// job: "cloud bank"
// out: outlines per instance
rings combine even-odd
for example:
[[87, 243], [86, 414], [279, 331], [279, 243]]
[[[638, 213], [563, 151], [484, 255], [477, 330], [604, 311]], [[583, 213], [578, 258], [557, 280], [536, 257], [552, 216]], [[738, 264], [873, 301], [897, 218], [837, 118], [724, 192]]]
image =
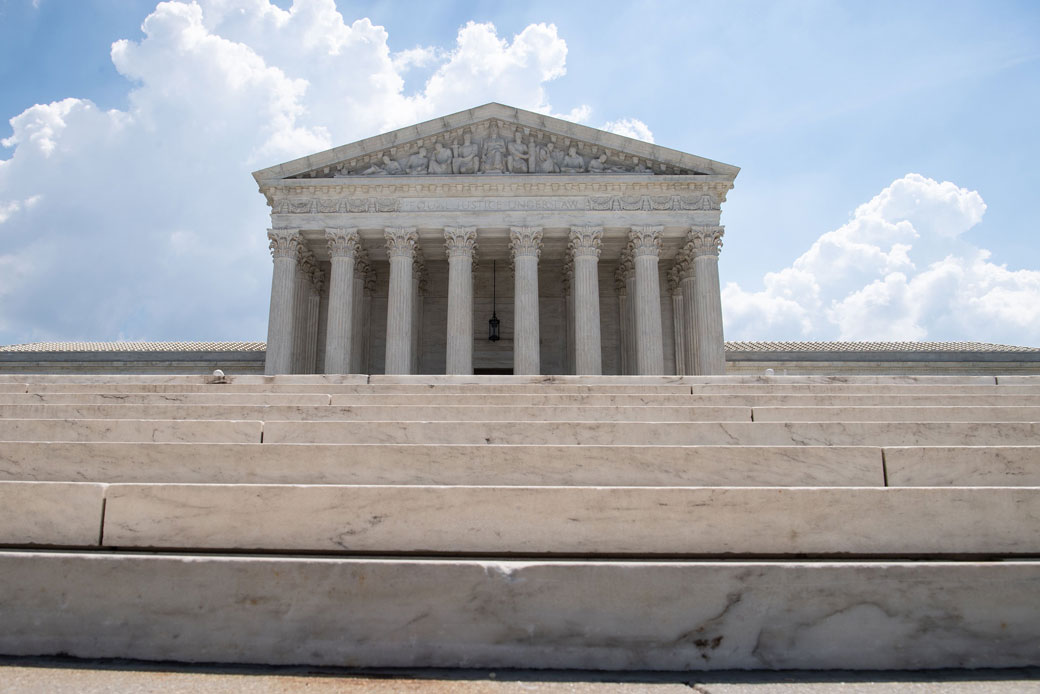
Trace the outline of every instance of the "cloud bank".
[[[389, 48], [387, 31], [364, 18], [348, 24], [330, 0], [298, 0], [286, 11], [265, 0], [177, 1], [159, 3], [142, 24], [143, 40], [119, 40], [110, 47], [113, 64], [131, 86], [126, 110], [101, 111], [90, 100], [75, 98], [33, 106], [10, 120], [13, 134], [2, 142], [0, 165], [0, 343], [56, 339], [261, 339], [265, 336], [270, 265], [265, 236], [269, 213], [248, 172], [394, 128], [495, 100], [540, 112], [553, 113], [543, 85], [566, 74], [567, 45], [552, 24], [531, 24], [511, 38], [500, 37], [493, 25], [470, 22], [460, 29], [451, 47], [418, 47], [394, 55]], [[405, 78], [414, 69], [432, 70], [420, 89], [406, 94]], [[584, 120], [590, 112], [581, 104], [563, 117]]]
[[990, 261], [990, 253], [959, 238], [980, 222], [987, 207], [979, 193], [912, 173], [893, 182], [870, 201], [858, 206], [848, 223], [819, 237], [813, 245], [787, 268], [766, 274], [762, 291], [748, 291], [731, 282], [723, 288], [725, 328], [728, 339], [955, 340], [972, 340], [1040, 344], [1040, 271], [1013, 270]]

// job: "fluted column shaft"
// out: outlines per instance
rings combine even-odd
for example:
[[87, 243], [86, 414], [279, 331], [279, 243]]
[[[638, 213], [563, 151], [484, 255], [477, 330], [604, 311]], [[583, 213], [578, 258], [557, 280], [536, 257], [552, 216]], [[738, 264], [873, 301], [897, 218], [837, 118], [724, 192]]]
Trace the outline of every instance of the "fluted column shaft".
[[627, 290], [623, 276], [619, 272], [615, 272], [615, 288], [617, 296], [618, 306], [618, 374], [626, 374], [628, 369], [627, 346]]
[[725, 358], [720, 283], [718, 269], [718, 254], [722, 248], [723, 227], [694, 227], [690, 233], [689, 254], [694, 258], [697, 348], [697, 373], [707, 375], [725, 374]]
[[414, 248], [418, 237], [414, 228], [398, 227], [385, 228], [385, 234], [390, 265], [389, 291], [388, 295], [385, 370], [385, 374], [409, 374], [411, 369], [412, 329], [413, 317], [412, 313], [413, 293], [412, 281]]
[[668, 280], [669, 292], [672, 302], [674, 357], [676, 375], [684, 375], [689, 372], [686, 367], [684, 346], [685, 340], [685, 322], [682, 293], [681, 295], [680, 277], [681, 267], [677, 262], [668, 274]]
[[351, 310], [352, 326], [351, 347], [349, 369], [349, 373], [364, 373], [368, 366], [363, 362], [365, 355], [365, 348], [366, 324], [364, 312], [365, 300], [365, 288], [366, 276], [369, 272], [367, 262], [364, 258], [363, 254], [359, 252], [354, 264], [352, 306]]
[[660, 375], [664, 372], [660, 287], [658, 263], [661, 242], [660, 238], [661, 226], [635, 226], [630, 233], [630, 238], [635, 268], [635, 307], [637, 374], [642, 375]]
[[567, 350], [565, 371], [569, 374], [576, 373], [575, 317], [575, 299], [573, 290], [574, 278], [574, 272], [573, 259], [568, 258], [562, 268], [562, 288], [565, 307], [566, 335], [566, 342]]
[[411, 358], [409, 373], [415, 374], [419, 372], [419, 367], [421, 343], [421, 326], [422, 322], [423, 294], [425, 286], [425, 263], [420, 249], [416, 246], [413, 257], [412, 292], [412, 309], [411, 346], [410, 350]]
[[358, 235], [356, 229], [326, 229], [326, 235], [331, 261], [325, 358], [325, 373], [341, 374], [351, 372], [353, 350], [354, 310], [354, 293], [355, 289], [354, 274], [357, 253]]
[[296, 280], [296, 273], [301, 236], [297, 230], [269, 230], [268, 235], [273, 261], [273, 272], [266, 356], [265, 361], [265, 374], [270, 375], [291, 373], [294, 295]]
[[315, 269], [315, 263], [312, 253], [302, 245], [297, 267], [293, 304], [293, 329], [291, 373], [298, 374], [305, 372], [306, 354], [308, 343], [308, 326], [310, 306], [310, 298], [312, 291], [312, 274]]
[[510, 238], [514, 264], [514, 374], [523, 375], [540, 374], [539, 299], [538, 294], [538, 258], [540, 253], [542, 232], [540, 227], [511, 227]]
[[449, 268], [446, 349], [446, 374], [469, 375], [473, 373], [473, 254], [476, 244], [476, 227], [446, 227], [444, 231]]
[[629, 266], [625, 273], [626, 295], [626, 338], [625, 347], [627, 358], [627, 375], [633, 375], [638, 373], [636, 344], [637, 340], [637, 333], [635, 317], [636, 310], [635, 277], [634, 263], [629, 258]]
[[598, 263], [602, 233], [602, 227], [571, 227], [570, 246], [574, 267], [573, 293], [574, 297], [575, 350], [575, 373], [579, 375], [602, 375], [602, 352], [601, 348]]
[[686, 373], [691, 375], [699, 373], [697, 369], [697, 355], [699, 351], [697, 347], [697, 318], [694, 261], [690, 258], [685, 258], [680, 275], [680, 289], [682, 297], [684, 350], [684, 363], [686, 367]]

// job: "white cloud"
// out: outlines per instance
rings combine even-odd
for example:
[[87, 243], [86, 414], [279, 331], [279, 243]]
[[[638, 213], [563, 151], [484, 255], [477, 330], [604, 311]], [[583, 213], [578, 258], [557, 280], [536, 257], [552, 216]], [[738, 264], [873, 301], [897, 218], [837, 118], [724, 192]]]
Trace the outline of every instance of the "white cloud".
[[[120, 40], [111, 45], [112, 62], [131, 88], [127, 109], [103, 111], [89, 100], [71, 98], [30, 107], [10, 120], [13, 134], [2, 143], [13, 150], [0, 167], [0, 344], [35, 339], [110, 339], [117, 335], [146, 339], [252, 339], [265, 337], [270, 266], [265, 235], [269, 213], [250, 176], [250, 170], [492, 100], [551, 114], [545, 83], [566, 74], [567, 45], [552, 24], [532, 24], [513, 37], [501, 37], [492, 24], [471, 22], [460, 28], [453, 45], [422, 47], [392, 55], [386, 30], [365, 19], [346, 22], [332, 0], [297, 0], [285, 11], [265, 0], [176, 0], [160, 3], [144, 21], [141, 41]], [[431, 73], [415, 91], [405, 91], [404, 72], [420, 68]], [[573, 118], [588, 119], [588, 106], [567, 104]]]
[[602, 129], [620, 135], [652, 143], [654, 142], [653, 134], [647, 125], [638, 119], [632, 118], [623, 118], [615, 121], [609, 121], [602, 126]]
[[986, 206], [979, 193], [911, 173], [893, 182], [870, 201], [858, 207], [847, 224], [823, 235], [788, 268], [765, 275], [763, 291], [750, 292], [731, 282], [723, 292], [727, 336], [732, 339], [832, 339], [951, 340], [958, 339], [1040, 344], [1040, 271], [1015, 270], [990, 262], [990, 252], [970, 246], [957, 238], [982, 220]]

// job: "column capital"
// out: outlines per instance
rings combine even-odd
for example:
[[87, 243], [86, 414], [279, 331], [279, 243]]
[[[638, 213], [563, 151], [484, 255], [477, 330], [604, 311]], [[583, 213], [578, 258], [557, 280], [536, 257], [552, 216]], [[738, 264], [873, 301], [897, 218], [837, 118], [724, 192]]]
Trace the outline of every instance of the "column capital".
[[513, 258], [524, 256], [532, 256], [536, 258], [539, 256], [542, 244], [542, 227], [518, 226], [512, 226], [510, 229], [510, 245]]
[[571, 286], [574, 270], [573, 258], [566, 258], [561, 269], [561, 278], [562, 290], [565, 297], [570, 295]]
[[687, 237], [688, 241], [684, 250], [691, 258], [706, 256], [718, 256], [723, 245], [724, 226], [693, 226]]
[[356, 228], [326, 228], [325, 233], [330, 257], [341, 257], [349, 259], [355, 259], [358, 253], [359, 241], [358, 232]]
[[446, 254], [449, 258], [454, 257], [473, 257], [477, 242], [476, 227], [471, 226], [463, 227], [448, 226], [444, 228], [444, 233]]
[[639, 225], [630, 227], [629, 239], [629, 243], [633, 256], [637, 257], [642, 256], [658, 256], [661, 248], [661, 239], [660, 237], [663, 227], [658, 225]]
[[680, 284], [682, 277], [683, 264], [677, 261], [668, 272], [666, 276], [670, 296], [679, 295], [681, 291]]
[[307, 249], [303, 249], [307, 252], [301, 254], [299, 261], [299, 266], [303, 278], [310, 283], [314, 291], [320, 294], [322, 290], [324, 281], [324, 274], [320, 268], [314, 254]]
[[302, 236], [298, 229], [269, 229], [267, 233], [269, 240], [269, 248], [273, 258], [283, 258], [298, 259], [302, 241]]
[[600, 248], [603, 231], [602, 226], [584, 225], [584, 226], [571, 226], [568, 246], [570, 253], [573, 257], [599, 257], [601, 252]]
[[674, 267], [680, 282], [686, 280], [695, 278], [695, 263], [685, 247], [680, 249], [676, 256]]
[[418, 235], [415, 227], [385, 227], [384, 232], [388, 256], [391, 258], [396, 257], [412, 258], [418, 239]]

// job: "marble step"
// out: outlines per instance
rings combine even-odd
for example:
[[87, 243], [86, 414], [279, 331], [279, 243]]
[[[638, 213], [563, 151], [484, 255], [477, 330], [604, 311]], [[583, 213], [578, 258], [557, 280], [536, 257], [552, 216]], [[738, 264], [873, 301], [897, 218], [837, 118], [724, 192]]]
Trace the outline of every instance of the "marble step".
[[106, 484], [64, 482], [0, 481], [0, 546], [36, 545], [85, 547], [100, 545]]
[[26, 383], [22, 382], [0, 382], [0, 393], [23, 393], [27, 392], [28, 387]]
[[322, 405], [353, 406], [357, 405], [479, 406], [505, 405], [530, 407], [543, 406], [645, 406], [668, 407], [706, 406], [724, 407], [811, 406], [1040, 406], [1040, 393], [1023, 395], [1005, 394], [983, 395], [915, 394], [771, 394], [642, 394], [506, 394], [426, 393], [404, 394], [240, 393], [209, 392], [198, 393], [112, 393], [0, 393], [0, 405], [53, 404], [79, 405], [130, 404], [159, 405], [163, 404], [206, 405]]
[[[442, 485], [733, 486], [884, 486], [884, 472], [881, 448], [828, 446], [768, 447], [744, 446], [548, 446], [526, 445], [488, 447], [484, 445], [214, 444], [175, 443], [9, 442], [0, 447], [0, 480], [197, 483], [407, 485], [423, 484]], [[970, 474], [957, 484], [972, 484]], [[1012, 479], [1025, 482], [1034, 477], [1018, 476]], [[998, 474], [990, 470], [985, 478], [990, 481]], [[916, 479], [925, 479], [918, 470]]]
[[52, 404], [57, 405], [103, 405], [126, 404], [158, 405], [165, 404], [233, 405], [271, 405], [294, 406], [314, 406], [330, 404], [331, 396], [323, 393], [234, 393], [216, 392], [194, 393], [132, 393], [118, 392], [114, 391], [99, 393], [42, 393], [0, 394], [0, 405]]
[[897, 669], [1034, 666], [1040, 634], [1040, 563], [1033, 561], [728, 561], [510, 561], [499, 559], [339, 558], [307, 556], [246, 556], [0, 551], [0, 594], [5, 596], [0, 652], [11, 655], [51, 655], [59, 652], [75, 657], [205, 662], [387, 667], [550, 668], [625, 670], [779, 669]]
[[955, 385], [931, 384], [818, 384], [807, 383], [771, 384], [722, 384], [691, 385], [691, 394], [696, 395], [723, 394], [738, 395], [750, 394], [757, 395], [789, 394], [883, 395], [1040, 395], [1040, 384], [982, 385], [965, 384]]
[[677, 407], [651, 406], [618, 407], [614, 406], [546, 406], [516, 407], [504, 405], [484, 406], [407, 406], [354, 405], [350, 406], [282, 406], [133, 404], [77, 405], [36, 404], [32, 405], [0, 405], [0, 418], [91, 419], [259, 420], [404, 421], [603, 421], [752, 421], [751, 408], [699, 406]]
[[0, 442], [23, 441], [45, 442], [50, 441], [146, 442], [235, 443], [261, 442], [263, 425], [261, 421], [211, 420], [86, 419], [16, 419], [0, 418]]
[[950, 447], [937, 446], [933, 447], [914, 446], [910, 447], [887, 447], [883, 449], [887, 484], [891, 486], [1040, 486], [1040, 446]]
[[[381, 385], [356, 385], [315, 382], [311, 383], [286, 384], [276, 383], [269, 384], [247, 383], [205, 384], [131, 383], [118, 385], [118, 392], [133, 393], [311, 393], [494, 393], [565, 393], [690, 394], [692, 388], [687, 385], [644, 385], [624, 384], [612, 385], [548, 384], [422, 385], [389, 384]], [[114, 386], [109, 383], [48, 382], [28, 385], [28, 393], [96, 393], [111, 392]]]
[[115, 484], [107, 487], [103, 530], [104, 546], [126, 548], [490, 555], [646, 556], [849, 555], [855, 556], [1040, 555], [1040, 488], [775, 488], [467, 486], [217, 485]]
[[975, 445], [1032, 445], [1040, 441], [1040, 423], [1034, 422], [540, 422], [410, 422], [388, 421], [358, 422], [271, 421], [264, 422], [264, 442], [269, 443], [385, 443], [439, 444], [658, 445], [737, 445], [798, 446], [802, 445], [891, 446], [935, 445], [952, 446]]
[[949, 422], [1040, 422], [1040, 406], [979, 406], [877, 406], [865, 407], [833, 406], [795, 407], [791, 406], [777, 407], [754, 407], [753, 416], [755, 422], [819, 422], [884, 421]]

